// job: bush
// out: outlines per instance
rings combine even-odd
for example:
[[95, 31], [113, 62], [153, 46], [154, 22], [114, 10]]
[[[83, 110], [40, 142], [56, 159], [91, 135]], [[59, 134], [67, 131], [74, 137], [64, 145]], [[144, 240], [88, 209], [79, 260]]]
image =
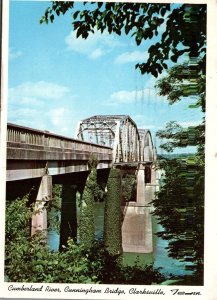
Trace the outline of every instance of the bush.
[[67, 247], [64, 252], [56, 252], [50, 251], [47, 245], [45, 237], [45, 232], [39, 230], [32, 238], [30, 235], [29, 225], [31, 220], [32, 212], [31, 208], [27, 208], [28, 197], [16, 200], [10, 203], [7, 203], [6, 210], [6, 234], [5, 257], [5, 274], [7, 281], [18, 282], [55, 282], [59, 283], [63, 282], [72, 283], [96, 283], [97, 279], [87, 274], [89, 264], [87, 257], [83, 256], [83, 250], [82, 246], [75, 245], [72, 240], [69, 240]]
[[146, 285], [155, 283], [156, 284], [163, 282], [166, 278], [160, 273], [160, 269], [154, 269], [153, 265], [143, 266], [138, 266], [135, 261], [135, 266], [124, 266], [120, 260], [120, 255], [114, 255], [110, 254], [108, 250], [105, 246], [102, 241], [99, 241], [94, 243], [92, 247], [87, 251], [83, 252], [88, 258], [89, 265], [88, 268], [88, 274], [95, 277], [100, 283], [107, 284], [137, 284]]

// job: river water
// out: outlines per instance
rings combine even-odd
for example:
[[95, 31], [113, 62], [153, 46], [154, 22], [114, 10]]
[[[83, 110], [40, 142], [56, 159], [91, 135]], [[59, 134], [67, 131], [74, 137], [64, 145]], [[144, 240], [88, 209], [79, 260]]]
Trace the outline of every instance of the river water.
[[[179, 276], [184, 275], [188, 275], [192, 272], [185, 269], [185, 265], [184, 263], [169, 257], [166, 248], [169, 241], [163, 240], [155, 235], [154, 233], [158, 231], [162, 231], [162, 228], [160, 224], [158, 224], [156, 217], [152, 216], [153, 239], [153, 243], [154, 249], [153, 253], [144, 254], [134, 253], [124, 253], [124, 264], [130, 265], [134, 265], [136, 260], [138, 264], [143, 265], [153, 263], [156, 268], [161, 267], [161, 272], [165, 274], [170, 275], [170, 274]], [[95, 233], [98, 240], [103, 237], [104, 213], [104, 202], [95, 203], [95, 220], [96, 229]], [[50, 231], [48, 234], [48, 242], [51, 250], [58, 251], [59, 245], [59, 235], [54, 231]]]

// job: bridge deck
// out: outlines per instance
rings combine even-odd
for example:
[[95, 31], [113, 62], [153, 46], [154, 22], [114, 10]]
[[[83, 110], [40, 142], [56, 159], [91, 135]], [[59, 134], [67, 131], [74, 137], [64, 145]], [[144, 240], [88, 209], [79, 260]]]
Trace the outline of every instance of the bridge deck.
[[52, 175], [58, 175], [68, 173], [86, 171], [89, 169], [88, 162], [92, 155], [98, 159], [98, 169], [110, 168], [112, 163], [112, 149], [108, 147], [78, 140], [71, 138], [62, 136], [45, 131], [36, 130], [31, 128], [16, 125], [12, 124], [8, 124], [7, 137], [7, 181], [31, 178], [40, 177], [47, 171]]

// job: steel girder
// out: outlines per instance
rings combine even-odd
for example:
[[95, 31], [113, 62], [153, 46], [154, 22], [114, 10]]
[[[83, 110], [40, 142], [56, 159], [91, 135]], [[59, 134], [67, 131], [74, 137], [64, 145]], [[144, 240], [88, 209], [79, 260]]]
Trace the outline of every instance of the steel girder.
[[89, 141], [89, 142], [107, 146], [113, 148], [113, 163], [125, 162], [123, 163], [132, 162], [151, 161], [155, 160], [154, 149], [150, 131], [148, 130], [138, 130], [136, 123], [127, 115], [97, 115], [83, 120], [79, 122], [77, 127], [76, 138], [85, 141]]
[[153, 142], [150, 130], [146, 129], [139, 129], [140, 141], [140, 155], [141, 161], [147, 161], [154, 162], [156, 159], [156, 149], [153, 143]]

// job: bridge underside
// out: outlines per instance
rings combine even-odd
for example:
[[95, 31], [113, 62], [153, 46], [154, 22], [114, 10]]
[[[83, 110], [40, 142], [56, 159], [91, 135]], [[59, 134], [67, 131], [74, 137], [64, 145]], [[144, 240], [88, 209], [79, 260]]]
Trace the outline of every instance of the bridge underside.
[[[75, 160], [71, 161], [28, 161], [12, 160], [8, 160], [7, 165], [7, 181], [13, 181], [29, 179], [34, 178], [41, 178], [43, 175], [48, 174], [53, 176], [60, 175], [70, 175], [71, 173], [88, 172], [89, 168], [88, 164], [88, 160], [86, 161], [79, 161]], [[108, 169], [112, 167], [110, 162], [106, 161], [100, 161], [97, 167], [99, 169]]]
[[[43, 175], [45, 176], [41, 176], [25, 178], [17, 180], [11, 180], [6, 182], [6, 200], [14, 200], [19, 197], [19, 199], [29, 194], [30, 198], [30, 202], [34, 202], [40, 186], [43, 177], [48, 175]], [[83, 191], [89, 171], [88, 169], [81, 172], [80, 171], [60, 174], [52, 175], [52, 184], [69, 185], [73, 185], [77, 187], [77, 189], [80, 193]], [[97, 172], [98, 182], [101, 183], [101, 181], [108, 177], [109, 171], [111, 169], [105, 168], [107, 169], [98, 169]]]

